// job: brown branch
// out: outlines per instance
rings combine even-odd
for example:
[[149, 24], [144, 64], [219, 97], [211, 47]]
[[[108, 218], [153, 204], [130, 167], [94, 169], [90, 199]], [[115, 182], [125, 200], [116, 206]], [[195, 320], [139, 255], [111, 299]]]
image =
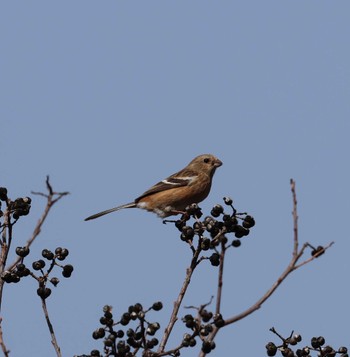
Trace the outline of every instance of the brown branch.
[[174, 303], [174, 307], [168, 324], [164, 332], [159, 348], [157, 352], [159, 355], [163, 355], [165, 347], [170, 335], [173, 328], [177, 320], [177, 315], [183, 299], [191, 280], [192, 275], [194, 271], [198, 264], [202, 260], [198, 260], [201, 250], [201, 239], [199, 239], [198, 246], [193, 255], [190, 266], [186, 270], [186, 276], [177, 299]]
[[[263, 296], [259, 299], [250, 307], [244, 311], [237, 315], [225, 320], [224, 326], [227, 326], [240, 320], [246, 317], [262, 307], [262, 305], [276, 290], [287, 277], [292, 272], [309, 263], [318, 257], [334, 244], [334, 242], [330, 243], [319, 252], [309, 258], [298, 264], [297, 264], [300, 259], [303, 255], [305, 251], [306, 247], [308, 247], [310, 243], [305, 243], [299, 251], [298, 250], [299, 243], [298, 234], [298, 226], [297, 203], [294, 179], [290, 181], [293, 200], [293, 209], [292, 213], [293, 217], [293, 226], [294, 236], [293, 243], [294, 241], [292, 258], [288, 265], [272, 286], [267, 290]], [[214, 327], [214, 329], [208, 338], [209, 341], [213, 341], [220, 328]], [[207, 354], [201, 351], [198, 357], [203, 357]]]
[[47, 324], [50, 332], [51, 338], [51, 342], [53, 345], [55, 349], [57, 356], [57, 357], [61, 357], [62, 356], [61, 353], [60, 348], [58, 345], [54, 331], [54, 330], [49, 317], [45, 299], [41, 299], [42, 301], [42, 306]]
[[218, 275], [218, 286], [217, 290], [216, 307], [216, 313], [218, 314], [220, 313], [221, 305], [222, 293], [223, 283], [223, 279], [224, 261], [226, 249], [225, 248], [225, 244], [222, 240], [221, 244], [221, 248], [222, 248], [220, 255], [220, 263]]
[[9, 357], [9, 352], [10, 352], [7, 348], [5, 344], [3, 339], [2, 324], [2, 318], [0, 318], [0, 345], [2, 350], [5, 357]]
[[293, 256], [296, 256], [298, 251], [298, 223], [297, 204], [297, 200], [295, 186], [295, 182], [292, 178], [290, 181], [292, 195], [293, 203], [293, 208], [292, 212], [293, 218], [293, 225], [294, 239], [294, 243]]
[[[11, 246], [13, 229], [13, 224], [11, 221], [11, 217], [10, 200], [8, 199], [7, 198], [6, 203], [7, 207], [4, 213], [4, 221], [3, 225], [4, 229], [2, 233], [1, 249], [0, 260], [0, 275], [5, 271], [5, 267], [7, 260], [9, 251]], [[0, 279], [0, 310], [1, 312], [2, 304], [3, 290], [5, 282], [4, 280]]]

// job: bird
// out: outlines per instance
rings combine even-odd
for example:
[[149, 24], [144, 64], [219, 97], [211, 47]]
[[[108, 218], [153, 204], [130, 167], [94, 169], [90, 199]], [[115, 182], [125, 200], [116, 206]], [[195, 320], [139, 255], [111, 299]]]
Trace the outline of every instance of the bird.
[[183, 169], [165, 179], [157, 183], [146, 191], [132, 202], [115, 207], [92, 215], [86, 218], [85, 221], [92, 220], [118, 210], [129, 208], [140, 208], [155, 213], [161, 218], [165, 218], [174, 215], [183, 214], [187, 206], [193, 203], [198, 203], [204, 200], [208, 195], [210, 191], [214, 174], [217, 168], [221, 166], [222, 162], [216, 157], [210, 154], [204, 154], [196, 157]]

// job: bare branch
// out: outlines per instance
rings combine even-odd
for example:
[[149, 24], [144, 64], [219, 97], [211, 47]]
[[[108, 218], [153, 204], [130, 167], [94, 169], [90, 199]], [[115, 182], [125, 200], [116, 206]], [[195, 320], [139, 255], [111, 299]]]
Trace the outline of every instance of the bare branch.
[[186, 270], [186, 275], [185, 280], [183, 284], [177, 299], [174, 303], [174, 307], [168, 325], [165, 330], [157, 354], [163, 355], [164, 350], [172, 330], [177, 320], [177, 315], [183, 299], [191, 280], [192, 275], [195, 269], [198, 265], [199, 261], [198, 259], [201, 251], [201, 239], [199, 239], [198, 246], [193, 255], [190, 266]]
[[50, 332], [51, 338], [51, 342], [53, 345], [55, 349], [57, 356], [57, 357], [61, 357], [62, 356], [61, 353], [60, 348], [58, 345], [57, 340], [55, 335], [54, 330], [49, 317], [45, 299], [41, 299], [42, 301], [42, 306], [47, 324]]
[[225, 248], [225, 244], [222, 240], [221, 244], [221, 248], [222, 248], [220, 255], [220, 262], [218, 276], [218, 286], [217, 290], [216, 307], [216, 313], [219, 314], [220, 312], [221, 307], [221, 303], [223, 284], [223, 279], [224, 261], [226, 249]]
[[[309, 245], [309, 243], [305, 243], [299, 251], [298, 250], [299, 245], [298, 232], [298, 225], [297, 202], [295, 187], [295, 182], [291, 179], [290, 183], [293, 201], [293, 209], [292, 213], [293, 217], [293, 226], [294, 236], [293, 243], [294, 241], [292, 258], [288, 265], [272, 286], [267, 290], [263, 296], [259, 299], [250, 307], [244, 311], [237, 315], [227, 319], [225, 319], [225, 326], [229, 325], [238, 321], [246, 317], [254, 312], [259, 309], [262, 305], [276, 290], [287, 277], [291, 273], [301, 267], [309, 263], [318, 257], [326, 251], [330, 247], [335, 243], [333, 242], [329, 243], [328, 245], [315, 254], [309, 258], [298, 264], [297, 264], [300, 259], [303, 255], [306, 249]], [[214, 327], [214, 329], [207, 340], [213, 341], [220, 328]], [[199, 356], [204, 357], [207, 353], [200, 352]]]
[[293, 203], [293, 209], [292, 213], [293, 217], [293, 223], [294, 239], [294, 243], [293, 256], [296, 256], [298, 251], [298, 221], [297, 206], [297, 202], [295, 186], [295, 182], [292, 178], [290, 181], [292, 195]]
[[5, 344], [3, 339], [2, 324], [2, 318], [0, 318], [0, 345], [3, 353], [5, 357], [9, 357], [9, 355], [10, 351], [7, 348]]
[[[3, 225], [4, 229], [2, 233], [1, 247], [0, 260], [0, 275], [5, 271], [5, 267], [7, 260], [12, 241], [13, 223], [11, 222], [11, 218], [10, 201], [8, 198], [6, 201], [7, 206], [4, 215], [4, 221]], [[0, 279], [0, 312], [2, 307], [2, 302], [3, 290], [5, 282], [4, 280]]]

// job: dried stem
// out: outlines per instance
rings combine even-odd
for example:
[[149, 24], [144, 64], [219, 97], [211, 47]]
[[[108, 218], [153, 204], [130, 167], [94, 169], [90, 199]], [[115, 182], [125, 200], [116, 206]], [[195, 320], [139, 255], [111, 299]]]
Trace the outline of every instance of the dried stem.
[[[13, 225], [11, 221], [11, 216], [10, 214], [11, 212], [9, 208], [9, 200], [7, 200], [7, 207], [4, 213], [4, 220], [3, 227], [4, 229], [2, 233], [1, 247], [0, 260], [0, 275], [5, 271], [5, 267], [7, 260], [12, 240], [12, 231], [13, 233], [12, 227]], [[4, 284], [5, 284], [4, 280], [0, 279], [0, 311], [1, 313], [2, 304], [2, 300]]]
[[292, 195], [293, 205], [292, 216], [293, 214], [293, 225], [294, 239], [294, 243], [293, 256], [295, 257], [298, 253], [298, 221], [297, 206], [297, 202], [295, 184], [295, 182], [292, 178], [290, 181]]
[[225, 253], [226, 251], [224, 242], [221, 242], [221, 247], [222, 249], [220, 255], [220, 263], [218, 275], [218, 287], [217, 291], [216, 308], [216, 313], [219, 314], [220, 312], [221, 307], [221, 303], [223, 284], [223, 279], [224, 263]]
[[42, 301], [42, 306], [47, 324], [50, 332], [51, 338], [51, 342], [53, 345], [55, 349], [57, 356], [59, 357], [63, 356], [61, 354], [60, 348], [58, 345], [54, 331], [54, 330], [49, 317], [45, 299], [41, 299]]
[[5, 344], [3, 339], [2, 324], [2, 318], [0, 318], [0, 345], [2, 350], [5, 357], [9, 357], [9, 352], [10, 352], [7, 348]]
[[185, 280], [183, 284], [177, 299], [174, 303], [174, 307], [171, 315], [170, 320], [165, 330], [157, 353], [161, 355], [164, 351], [165, 347], [170, 335], [173, 328], [177, 320], [177, 315], [183, 299], [191, 280], [192, 275], [200, 260], [198, 260], [201, 250], [200, 244], [202, 243], [200, 238], [198, 245], [197, 249], [196, 249], [192, 258], [190, 266], [186, 270], [186, 275]]

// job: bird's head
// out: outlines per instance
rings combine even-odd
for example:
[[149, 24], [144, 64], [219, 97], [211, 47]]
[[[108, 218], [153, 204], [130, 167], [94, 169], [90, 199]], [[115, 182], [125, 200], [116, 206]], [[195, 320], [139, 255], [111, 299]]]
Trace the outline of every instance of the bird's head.
[[218, 158], [213, 155], [209, 154], [205, 154], [198, 156], [192, 160], [188, 166], [190, 168], [206, 172], [211, 176], [215, 173], [216, 168], [221, 167], [222, 163]]

